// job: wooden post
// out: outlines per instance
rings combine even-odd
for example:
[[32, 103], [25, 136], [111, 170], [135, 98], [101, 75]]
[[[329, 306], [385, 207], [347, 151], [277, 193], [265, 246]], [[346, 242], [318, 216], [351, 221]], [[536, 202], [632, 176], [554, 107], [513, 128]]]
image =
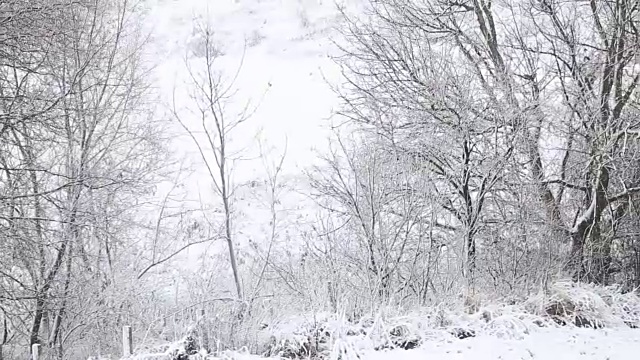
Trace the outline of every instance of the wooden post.
[[132, 330], [131, 326], [124, 326], [123, 329], [123, 354], [124, 356], [128, 356], [133, 355], [133, 347]]
[[39, 344], [33, 344], [32, 347], [32, 360], [39, 360], [40, 354], [40, 349], [41, 345]]

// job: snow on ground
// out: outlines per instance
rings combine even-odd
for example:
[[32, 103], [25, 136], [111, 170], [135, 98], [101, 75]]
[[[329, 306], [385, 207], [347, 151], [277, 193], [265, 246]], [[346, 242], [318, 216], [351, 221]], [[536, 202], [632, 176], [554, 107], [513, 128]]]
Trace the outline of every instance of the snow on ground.
[[[464, 359], [483, 360], [577, 359], [594, 360], [636, 359], [640, 348], [640, 312], [640, 300], [635, 294], [623, 293], [616, 287], [604, 287], [560, 281], [553, 284], [546, 295], [532, 294], [526, 301], [511, 305], [494, 303], [481, 307], [480, 311], [470, 314], [458, 307], [445, 305], [425, 307], [418, 311], [403, 312], [393, 307], [380, 309], [376, 315], [366, 315], [351, 321], [344, 316], [322, 312], [286, 316], [268, 323], [256, 333], [256, 344], [252, 344], [254, 350], [267, 359], [382, 360]], [[262, 357], [244, 352], [225, 351], [220, 354], [195, 359], [218, 359], [257, 360]], [[562, 302], [569, 310], [558, 315], [549, 312]], [[185, 342], [181, 341], [170, 346], [165, 354], [181, 348]], [[586, 326], [587, 320], [597, 328], [575, 326]], [[147, 359], [141, 355], [138, 360]]]
[[378, 352], [372, 351], [361, 354], [362, 358], [368, 360], [418, 360], [427, 359], [450, 360], [521, 360], [537, 359], [546, 360], [553, 360], [557, 359], [568, 360], [572, 359], [595, 360], [626, 360], [637, 359], [640, 352], [640, 331], [633, 329], [599, 330], [567, 328], [541, 329], [521, 339], [500, 338], [488, 335], [460, 340], [454, 339], [427, 342], [417, 349], [409, 350], [395, 350]]
[[[561, 328], [541, 329], [521, 339], [512, 339], [486, 335], [461, 340], [452, 338], [443, 338], [427, 341], [419, 348], [408, 350], [399, 349], [378, 351], [373, 350], [352, 352], [348, 351], [342, 354], [341, 360], [430, 360], [557, 360], [636, 360], [640, 351], [640, 332], [636, 329], [595, 330], [591, 329]], [[232, 352], [227, 352], [217, 357], [210, 357], [207, 359], [259, 360], [264, 358], [246, 353]], [[137, 356], [135, 360], [141, 360], [153, 358], [158, 359], [163, 357], [153, 357]]]

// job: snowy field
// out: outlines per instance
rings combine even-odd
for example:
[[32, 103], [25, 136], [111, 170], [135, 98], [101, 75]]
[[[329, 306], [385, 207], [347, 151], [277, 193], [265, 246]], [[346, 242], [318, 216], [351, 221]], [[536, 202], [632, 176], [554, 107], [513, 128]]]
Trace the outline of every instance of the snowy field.
[[540, 330], [519, 340], [500, 338], [496, 336], [481, 336], [460, 340], [450, 340], [427, 342], [420, 349], [408, 350], [397, 350], [386, 352], [374, 352], [364, 353], [363, 359], [371, 360], [384, 360], [388, 359], [403, 360], [435, 359], [450, 360], [519, 360], [542, 359], [546, 360], [561, 359], [608, 360], [620, 359], [625, 360], [637, 359], [640, 348], [640, 331], [632, 330], [552, 329], [554, 330]]
[[[340, 359], [345, 360], [422, 360], [427, 359], [450, 360], [530, 360], [534, 359], [549, 360], [559, 359], [608, 360], [628, 360], [637, 359], [640, 351], [640, 332], [636, 329], [587, 329], [565, 328], [563, 329], [541, 329], [519, 339], [508, 338], [495, 335], [482, 335], [461, 340], [451, 337], [437, 336], [415, 349], [405, 350], [398, 349], [377, 351], [369, 350], [349, 351], [332, 356], [332, 360]], [[205, 357], [209, 359], [259, 360], [263, 357], [240, 352], [227, 352], [216, 357]], [[159, 354], [158, 356], [141, 356], [134, 358], [140, 360], [165, 358]]]

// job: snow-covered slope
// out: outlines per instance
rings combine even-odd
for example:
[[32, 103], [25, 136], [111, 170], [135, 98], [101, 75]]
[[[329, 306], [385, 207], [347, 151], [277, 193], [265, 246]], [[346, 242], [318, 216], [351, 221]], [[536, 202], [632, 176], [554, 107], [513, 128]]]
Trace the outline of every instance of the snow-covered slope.
[[[148, 22], [153, 32], [152, 45], [158, 64], [156, 80], [167, 104], [174, 87], [180, 88], [184, 80], [184, 58], [188, 47], [193, 41], [193, 22], [209, 20], [223, 54], [219, 60], [219, 67], [230, 77], [242, 66], [236, 84], [238, 91], [234, 99], [240, 103], [251, 101], [258, 109], [240, 134], [234, 134], [237, 146], [250, 147], [258, 137], [280, 151], [287, 147], [286, 172], [298, 172], [299, 168], [307, 166], [315, 156], [314, 149], [324, 146], [327, 137], [328, 119], [337, 103], [336, 96], [327, 84], [338, 80], [337, 68], [329, 56], [336, 52], [330, 36], [338, 16], [335, 2], [324, 0], [157, 0], [149, 3]], [[236, 181], [250, 181], [258, 176], [261, 161], [248, 161], [239, 165]]]
[[[241, 150], [243, 160], [233, 162], [235, 241], [240, 258], [251, 258], [254, 245], [261, 249], [267, 247], [272, 238], [270, 201], [277, 201], [277, 243], [300, 238], [301, 233], [308, 230], [306, 226], [315, 216], [315, 206], [308, 196], [310, 190], [303, 171], [318, 163], [317, 153], [325, 147], [330, 133], [330, 118], [339, 100], [329, 85], [340, 82], [339, 70], [330, 56], [336, 54], [335, 25], [339, 18], [336, 2], [327, 0], [144, 0], [146, 7], [146, 28], [151, 34], [148, 61], [155, 66], [152, 79], [160, 99], [156, 112], [170, 120], [173, 95], [178, 99], [178, 107], [187, 108], [194, 105], [188, 99], [186, 84], [189, 79], [185, 63], [189, 50], [198, 45], [194, 27], [208, 23], [214, 31], [214, 38], [222, 54], [216, 61], [216, 69], [229, 80], [241, 69], [234, 85], [237, 90], [231, 101], [242, 107], [247, 101], [257, 108], [251, 118], [235, 130], [231, 137], [232, 150]], [[174, 136], [171, 148], [185, 172], [179, 178], [180, 187], [176, 189], [173, 180], [159, 186], [156, 195], [161, 198], [169, 191], [181, 194], [174, 197], [182, 208], [207, 209], [199, 220], [217, 226], [221, 224], [220, 203], [196, 146], [177, 122], [173, 121]], [[225, 259], [226, 245], [221, 241], [189, 248], [178, 261], [186, 271], [200, 269], [211, 261], [211, 255], [216, 253]], [[279, 180], [281, 188], [275, 200], [270, 197], [265, 166], [275, 166], [286, 150], [286, 154]], [[197, 124], [200, 119], [188, 119]]]

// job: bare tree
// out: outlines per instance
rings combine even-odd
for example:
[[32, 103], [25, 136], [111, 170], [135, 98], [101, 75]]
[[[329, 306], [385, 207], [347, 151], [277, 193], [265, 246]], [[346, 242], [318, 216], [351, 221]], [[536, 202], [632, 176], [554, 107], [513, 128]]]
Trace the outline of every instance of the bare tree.
[[190, 81], [189, 97], [195, 109], [188, 115], [181, 113], [176, 102], [175, 90], [173, 101], [173, 115], [187, 133], [197, 148], [206, 168], [214, 189], [222, 203], [224, 217], [223, 222], [224, 237], [227, 243], [237, 296], [243, 300], [242, 286], [234, 247], [233, 208], [233, 194], [234, 186], [232, 181], [233, 161], [237, 159], [237, 154], [233, 152], [230, 144], [233, 132], [242, 124], [249, 119], [251, 113], [247, 105], [237, 114], [230, 113], [228, 108], [236, 91], [234, 86], [241, 67], [231, 81], [225, 81], [222, 74], [216, 67], [216, 61], [220, 55], [220, 51], [215, 42], [209, 22], [195, 24], [199, 47], [191, 49], [185, 61], [186, 67]]
[[[502, 3], [480, 0], [458, 1], [408, 1], [384, 0], [370, 3], [368, 20], [364, 21], [347, 17], [345, 56], [339, 59], [345, 70], [350, 91], [343, 92], [349, 118], [376, 128], [393, 142], [420, 157], [433, 172], [445, 199], [444, 210], [452, 213], [465, 230], [468, 268], [474, 267], [476, 235], [488, 241], [499, 209], [512, 209], [500, 216], [504, 222], [519, 217], [520, 211], [512, 207], [524, 193], [515, 189], [529, 189], [540, 205], [537, 212], [545, 221], [543, 229], [558, 245], [571, 241], [566, 269], [578, 278], [607, 283], [612, 269], [612, 250], [616, 231], [638, 189], [634, 175], [637, 125], [635, 121], [637, 70], [632, 59], [637, 55], [637, 7], [634, 1], [600, 2], [521, 1]], [[594, 253], [584, 255], [587, 248]]]
[[[444, 233], [451, 233], [456, 228], [445, 224], [429, 202], [434, 200], [428, 190], [431, 185], [423, 179], [425, 174], [410, 157], [385, 146], [385, 140], [366, 139], [370, 136], [365, 134], [365, 140], [355, 141], [337, 135], [335, 145], [323, 164], [311, 174], [311, 181], [318, 203], [338, 225], [325, 226], [317, 236], [330, 247], [336, 247], [340, 249], [336, 255], [320, 250], [313, 251], [328, 257], [338, 256], [342, 272], [332, 283], [332, 287], [341, 287], [347, 278], [360, 277], [365, 280], [353, 281], [355, 286], [367, 285], [360, 292], [366, 291], [371, 308], [393, 301], [413, 299], [415, 303], [423, 303], [435, 287], [430, 273], [440, 256], [442, 248], [436, 239]], [[342, 267], [358, 269], [353, 275]]]
[[[565, 204], [577, 214], [566, 226], [572, 239], [569, 267], [579, 279], [585, 278], [607, 284], [612, 270], [612, 245], [618, 225], [625, 215], [634, 196], [640, 189], [637, 179], [637, 147], [638, 123], [635, 119], [638, 114], [636, 89], [640, 75], [633, 59], [640, 53], [638, 25], [638, 4], [634, 1], [618, 1], [613, 4], [602, 1], [591, 1], [587, 4], [564, 4], [541, 1], [529, 10], [536, 28], [546, 38], [541, 52], [555, 62], [555, 75], [561, 80], [555, 91], [566, 101], [565, 113], [570, 117], [565, 164], [581, 163], [583, 168], [565, 177], [563, 168], [558, 179], [578, 203]], [[568, 22], [565, 17], [570, 13], [581, 20]], [[586, 246], [594, 252], [585, 257]], [[562, 191], [556, 197], [556, 202], [562, 201]]]
[[[263, 262], [259, 268], [259, 271], [255, 274], [257, 278], [252, 291], [251, 302], [255, 301], [259, 295], [262, 289], [268, 269], [273, 263], [272, 258], [277, 247], [277, 242], [280, 235], [281, 228], [280, 224], [284, 221], [282, 214], [279, 210], [281, 198], [284, 186], [282, 176], [283, 167], [287, 152], [287, 144], [285, 140], [285, 146], [281, 155], [274, 161], [269, 161], [269, 152], [265, 149], [266, 145], [260, 140], [258, 140], [261, 156], [262, 164], [266, 173], [266, 189], [268, 197], [267, 201], [269, 212], [269, 233], [267, 239], [267, 248], [262, 257]], [[255, 241], [253, 244], [258, 247]]]
[[[414, 159], [428, 170], [433, 191], [439, 194], [441, 210], [450, 214], [454, 220], [448, 225], [457, 227], [465, 240], [462, 244], [465, 256], [462, 272], [472, 286], [477, 256], [477, 237], [483, 226], [483, 213], [486, 203], [514, 153], [515, 133], [510, 125], [516, 121], [519, 115], [517, 111], [499, 111], [504, 102], [494, 102], [477, 106], [499, 89], [483, 89], [483, 83], [471, 81], [476, 70], [473, 66], [464, 66], [463, 55], [454, 41], [447, 42], [437, 37], [438, 31], [426, 29], [413, 21], [420, 18], [392, 1], [372, 4], [374, 19], [371, 23], [360, 22], [356, 19], [347, 18], [346, 38], [348, 42], [343, 48], [345, 56], [337, 60], [342, 65], [347, 85], [341, 96], [346, 106], [342, 115], [367, 127], [376, 129], [388, 142], [386, 146]], [[419, 8], [419, 4], [411, 4], [407, 9], [411, 10]]]
[[16, 16], [4, 17], [5, 25], [28, 24], [45, 32], [22, 37], [17, 27], [5, 34], [7, 43], [15, 41], [13, 48], [21, 62], [4, 57], [2, 65], [3, 81], [13, 87], [1, 87], [7, 91], [1, 103], [7, 120], [2, 123], [3, 143], [0, 153], [3, 175], [0, 180], [2, 202], [11, 205], [2, 209], [4, 226], [3, 233], [14, 246], [13, 255], [15, 260], [2, 266], [3, 300], [12, 313], [16, 342], [27, 340], [29, 344], [40, 343], [56, 350], [56, 356], [62, 358], [66, 347], [82, 338], [77, 330], [100, 330], [90, 317], [78, 310], [86, 307], [90, 299], [96, 302], [94, 309], [106, 305], [102, 292], [116, 284], [124, 242], [135, 233], [134, 226], [124, 227], [123, 222], [130, 220], [136, 204], [154, 182], [161, 163], [162, 145], [158, 133], [163, 128], [142, 115], [147, 107], [146, 67], [139, 61], [144, 39], [139, 31], [136, 7], [127, 1], [88, 0], [33, 3], [11, 2], [3, 5], [3, 10], [14, 11]]

